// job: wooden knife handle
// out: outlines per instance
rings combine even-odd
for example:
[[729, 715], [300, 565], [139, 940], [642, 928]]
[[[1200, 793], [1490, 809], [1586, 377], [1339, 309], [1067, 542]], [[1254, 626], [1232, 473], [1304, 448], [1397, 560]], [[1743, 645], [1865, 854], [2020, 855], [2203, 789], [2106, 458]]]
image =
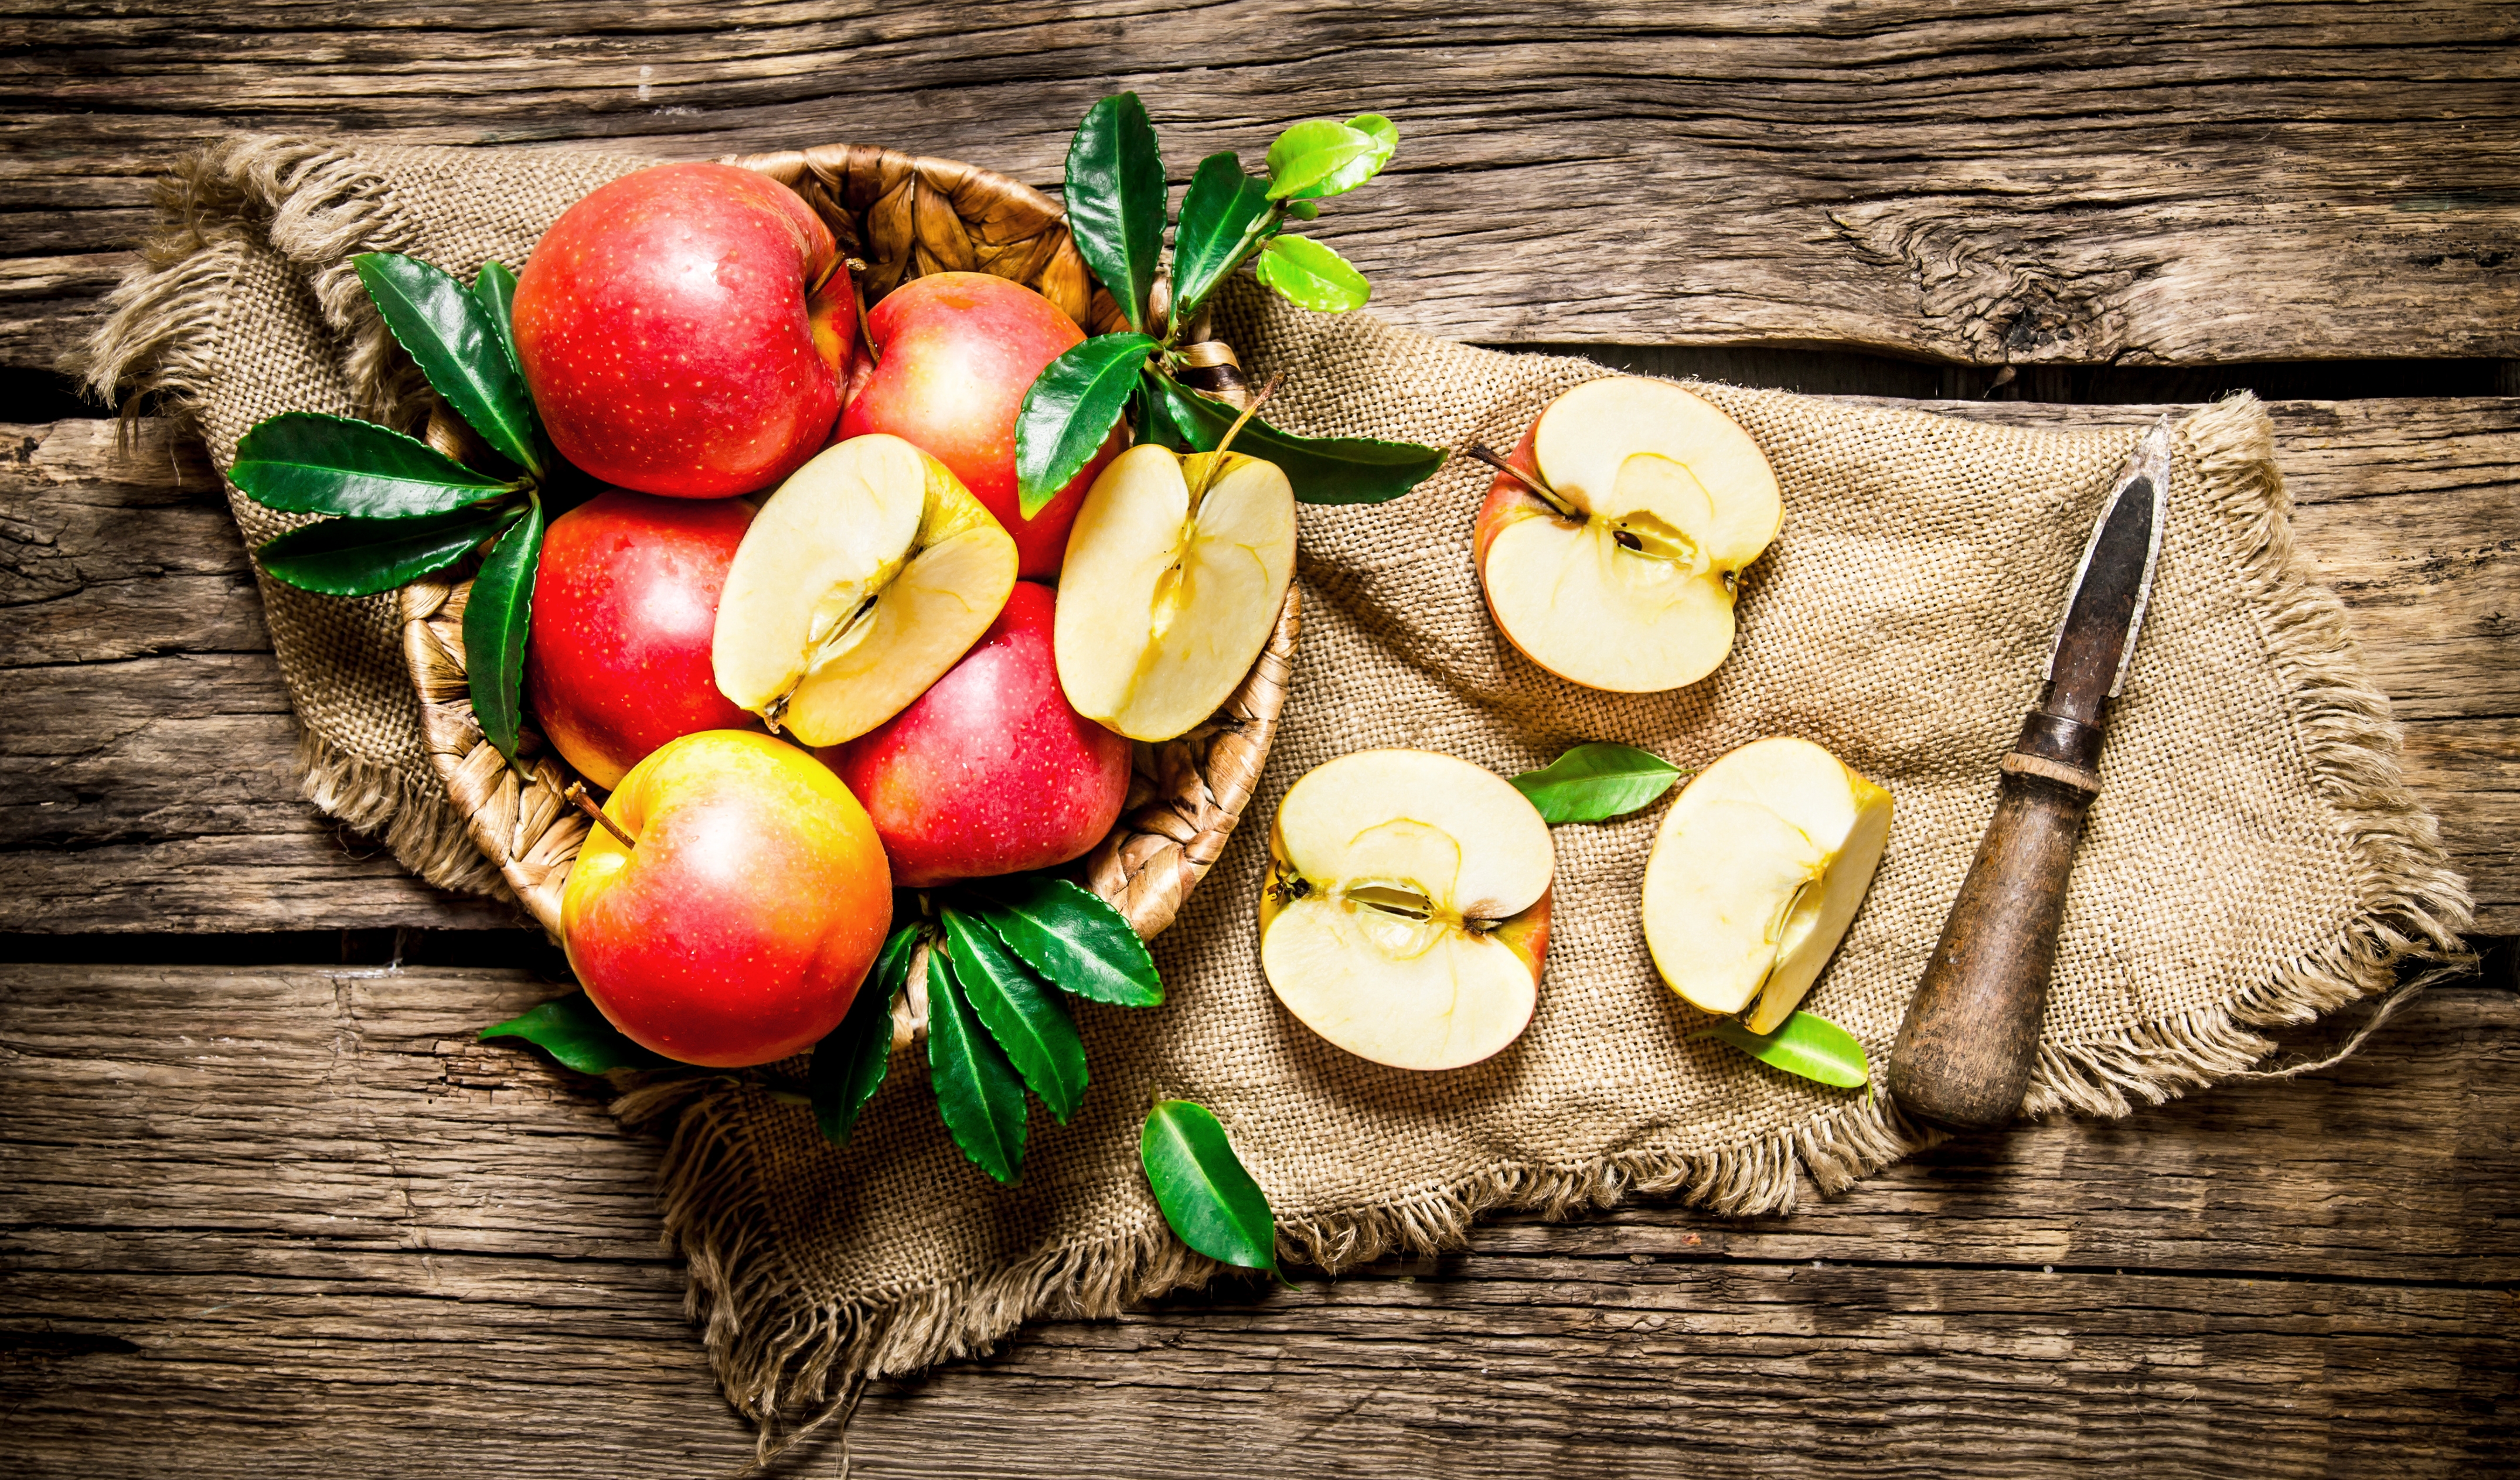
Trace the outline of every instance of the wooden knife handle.
[[1955, 1129], [1971, 1130], [2002, 1125], [2017, 1115], [2036, 1057], [2063, 905], [2077, 843], [2100, 780], [2094, 771], [2069, 762], [2016, 751], [2003, 759], [1998, 805], [1894, 1043], [1888, 1078], [1889, 1094], [1908, 1112]]

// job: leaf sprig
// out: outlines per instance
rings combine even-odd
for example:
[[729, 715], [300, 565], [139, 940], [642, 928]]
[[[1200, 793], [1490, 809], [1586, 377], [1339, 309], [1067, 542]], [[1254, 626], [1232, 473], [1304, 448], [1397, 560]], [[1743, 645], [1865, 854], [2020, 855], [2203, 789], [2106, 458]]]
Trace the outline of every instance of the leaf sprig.
[[[1267, 152], [1265, 178], [1251, 176], [1233, 151], [1208, 156], [1193, 172], [1175, 222], [1167, 304], [1156, 296], [1169, 192], [1157, 137], [1141, 99], [1131, 92], [1102, 99], [1089, 110], [1072, 142], [1066, 168], [1066, 213], [1080, 253], [1118, 303], [1131, 329], [1086, 339], [1046, 368], [1027, 394], [1018, 419], [1016, 460], [1020, 513], [1029, 519], [1079, 474], [1128, 412], [1140, 441], [1155, 441], [1181, 452], [1214, 451], [1238, 415], [1236, 407], [1183, 383], [1185, 335], [1225, 280], [1249, 260], [1259, 281], [1309, 311], [1343, 312], [1362, 306], [1372, 293], [1367, 279], [1326, 243], [1286, 232], [1287, 222], [1316, 219], [1319, 202], [1354, 190], [1381, 171], [1397, 151], [1398, 127], [1380, 114], [1301, 122], [1282, 132]], [[1296, 436], [1254, 419], [1237, 438], [1237, 447], [1279, 465], [1306, 503], [1378, 503], [1403, 495], [1442, 465], [1442, 450], [1415, 443]]]

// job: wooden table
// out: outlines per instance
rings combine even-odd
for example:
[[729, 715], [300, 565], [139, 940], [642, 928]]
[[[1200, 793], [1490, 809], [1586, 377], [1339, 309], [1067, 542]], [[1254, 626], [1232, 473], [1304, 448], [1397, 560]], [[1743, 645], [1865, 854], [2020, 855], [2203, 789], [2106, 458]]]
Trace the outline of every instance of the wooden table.
[[[1386, 110], [1404, 129], [1398, 168], [1324, 223], [1396, 323], [1491, 343], [1581, 343], [1613, 362], [2057, 425], [2123, 421], [2245, 385], [2271, 397], [2304, 544], [2339, 590], [2407, 731], [2407, 765], [2477, 892], [2484, 936], [2520, 932], [2520, 54], [2511, 5], [1900, 4], [1635, 7], [1488, 3], [944, 5], [230, 4], [11, 6], [0, 173], [0, 1457], [17, 1475], [668, 1475], [731, 1473], [750, 1449], [706, 1373], [648, 1188], [657, 1147], [614, 1129], [593, 1091], [472, 1031], [552, 993], [553, 955], [499, 907], [435, 894], [293, 795], [294, 733], [246, 561], [203, 455], [144, 417], [131, 455], [52, 372], [153, 225], [149, 182], [185, 141], [230, 128], [698, 156], [842, 138], [968, 158], [1055, 186], [1072, 120], [1104, 91], [1146, 94], [1176, 166], [1308, 116]], [[2433, 990], [2336, 1071], [2211, 1093], [2112, 1125], [2047, 1124], [1949, 1144], [1786, 1219], [1725, 1220], [1650, 1203], [1569, 1224], [1500, 1220], [1466, 1253], [1272, 1291], [1231, 1284], [1104, 1323], [1038, 1323], [997, 1355], [876, 1389], [852, 1441], [860, 1474], [1867, 1474], [2473, 1475], [2520, 1468], [2513, 1282], [2520, 1274], [2520, 1008], [2505, 940], [2477, 978]]]

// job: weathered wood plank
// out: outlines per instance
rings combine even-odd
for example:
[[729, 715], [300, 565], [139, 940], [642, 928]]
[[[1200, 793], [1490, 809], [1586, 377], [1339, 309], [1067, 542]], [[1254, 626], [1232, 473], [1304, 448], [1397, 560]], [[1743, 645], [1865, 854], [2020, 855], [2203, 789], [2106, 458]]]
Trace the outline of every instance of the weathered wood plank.
[[[2482, 1474], [2510, 1464], [2511, 1281], [2520, 1274], [2520, 1007], [2506, 986], [2441, 991], [2412, 1007], [2361, 1057], [2316, 1080], [2226, 1089], [2111, 1126], [2045, 1125], [1949, 1144], [1789, 1218], [1727, 1221], [1651, 1203], [1565, 1226], [1519, 1219], [1482, 1229], [1469, 1252], [1276, 1291], [1235, 1283], [1102, 1323], [1036, 1324], [1003, 1353], [871, 1396], [851, 1445], [864, 1474], [1213, 1476], [1272, 1473], [1669, 1473], [1676, 1450], [1743, 1473], [2010, 1475], [2124, 1460], [2169, 1475]], [[749, 1447], [709, 1383], [646, 1190], [656, 1153], [521, 1051], [469, 1042], [471, 1031], [555, 990], [515, 972], [0, 966], [0, 1092], [12, 1106], [0, 1175], [0, 1388], [20, 1474], [156, 1474], [171, 1449], [203, 1477], [385, 1473], [522, 1475], [730, 1473]]]
[[[1073, 119], [1102, 92], [1138, 88], [1163, 123], [1177, 176], [1217, 148], [1257, 155], [1277, 129], [1303, 116], [1390, 110], [1407, 135], [1397, 170], [1320, 229], [1375, 279], [1381, 311], [1410, 326], [1468, 338], [1854, 345], [1979, 364], [2520, 355], [2519, 14], [2449, 0], [2372, 7], [2013, 4], [1725, 4], [1671, 11], [1412, 0], [1370, 8], [1274, 0], [1219, 8], [1109, 0], [1052, 9], [1004, 5], [819, 6], [643, 7], [635, 20], [608, 6], [215, 5], [194, 1], [137, 17], [80, 6], [18, 17], [0, 187], [7, 255], [94, 258], [134, 245], [150, 178], [184, 140], [238, 128], [441, 143], [605, 144], [677, 158], [848, 138], [968, 158], [1056, 187]], [[94, 313], [87, 289], [0, 299], [0, 351], [15, 365], [47, 364]]]

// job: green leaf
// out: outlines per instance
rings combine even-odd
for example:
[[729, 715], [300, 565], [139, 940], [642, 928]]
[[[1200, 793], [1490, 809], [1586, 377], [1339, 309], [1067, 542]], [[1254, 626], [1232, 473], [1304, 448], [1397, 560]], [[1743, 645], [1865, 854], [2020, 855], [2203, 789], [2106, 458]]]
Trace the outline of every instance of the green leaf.
[[1131, 1008], [1159, 1006], [1163, 1000], [1162, 982], [1146, 945], [1118, 911], [1098, 895], [1066, 879], [1045, 875], [1023, 875], [971, 881], [964, 891], [980, 906], [975, 912], [1018, 958], [1061, 989], [1097, 1002]]
[[1016, 425], [1016, 462], [1021, 515], [1029, 520], [1073, 479], [1102, 445], [1127, 405], [1156, 341], [1144, 334], [1126, 333], [1091, 337], [1067, 350], [1043, 370], [1024, 396]]
[[1223, 152], [1202, 159], [1185, 195], [1175, 234], [1172, 268], [1173, 321], [1188, 324], [1217, 287], [1267, 234], [1274, 223], [1266, 182], [1247, 175], [1234, 152]]
[[1102, 98], [1089, 109], [1072, 141], [1066, 163], [1065, 206], [1074, 239], [1088, 266], [1120, 302], [1132, 329], [1148, 329], [1148, 301], [1162, 247], [1168, 190], [1157, 138], [1142, 101], [1133, 92]]
[[1622, 744], [1596, 741], [1575, 746], [1542, 769], [1511, 777], [1510, 784], [1531, 801], [1550, 824], [1604, 821], [1639, 810], [1663, 795], [1685, 772], [1649, 752]]
[[239, 441], [230, 479], [257, 503], [279, 511], [392, 519], [443, 513], [512, 491], [509, 482], [469, 470], [421, 441], [373, 423], [311, 413], [286, 413], [257, 423]]
[[353, 257], [353, 265], [391, 331], [440, 395], [499, 454], [535, 474], [542, 473], [532, 400], [505, 340], [482, 303], [443, 271], [419, 259], [395, 253], [370, 252]]
[[542, 1004], [514, 1018], [479, 1031], [478, 1038], [521, 1037], [542, 1048], [566, 1068], [592, 1074], [614, 1069], [644, 1069], [671, 1065], [674, 1061], [639, 1046], [611, 1025], [583, 991]]
[[1310, 238], [1281, 235], [1265, 243], [1254, 267], [1259, 280], [1298, 306], [1313, 311], [1333, 313], [1351, 311], [1367, 302], [1372, 290], [1364, 276], [1328, 246]]
[[[1237, 435], [1232, 448], [1276, 464], [1287, 476], [1299, 501], [1318, 504], [1380, 503], [1402, 496], [1441, 467], [1446, 456], [1443, 449], [1413, 443], [1358, 438], [1308, 438], [1282, 432], [1256, 416]], [[1239, 414], [1228, 404], [1192, 391], [1164, 377], [1156, 377], [1153, 406], [1158, 416], [1153, 438], [1179, 450], [1212, 451]]]
[[525, 513], [502, 535], [476, 574], [463, 618], [469, 692], [476, 722], [487, 740], [514, 765], [523, 717], [522, 679], [536, 571], [546, 527], [539, 501], [530, 499]]
[[1751, 1033], [1737, 1018], [1723, 1018], [1710, 1027], [1708, 1033], [1772, 1067], [1829, 1086], [1854, 1089], [1868, 1083], [1868, 1061], [1862, 1044], [1843, 1028], [1815, 1014], [1797, 1010], [1775, 1032], [1764, 1036]]
[[1289, 127], [1273, 144], [1267, 155], [1271, 200], [1318, 200], [1340, 195], [1359, 187], [1379, 172], [1392, 157], [1399, 141], [1396, 125], [1380, 114], [1364, 114], [1343, 123], [1313, 119]]
[[443, 514], [391, 519], [346, 518], [328, 520], [284, 534], [258, 548], [257, 557], [266, 574], [286, 584], [326, 595], [364, 596], [399, 588], [419, 576], [454, 563], [479, 544], [500, 533], [516, 516], [514, 508], [466, 508]]
[[1011, 1185], [1019, 1175], [1025, 1140], [1026, 1112], [1023, 1084], [991, 1035], [979, 1025], [943, 951], [929, 951], [927, 1057], [941, 1119], [966, 1156], [996, 1181]]
[[1237, 1157], [1217, 1118], [1204, 1107], [1186, 1099], [1157, 1102], [1145, 1124], [1141, 1140], [1141, 1161], [1168, 1226], [1191, 1248], [1226, 1264], [1277, 1273], [1274, 1217], [1260, 1188]]
[[886, 1077], [893, 1045], [892, 1007], [907, 980], [920, 936], [916, 924], [905, 924], [891, 933], [860, 987], [842, 1022], [815, 1048], [808, 1075], [811, 1100], [822, 1135], [835, 1145], [846, 1143], [857, 1119]]
[[1080, 1104], [1088, 1083], [1086, 1053], [1073, 1022], [1054, 990], [1007, 949], [985, 923], [950, 905], [940, 911], [955, 978], [981, 1021], [1033, 1091], [1062, 1125]]
[[513, 327], [513, 301], [518, 282], [516, 274], [499, 261], [493, 260], [484, 263], [476, 275], [472, 291], [473, 296], [487, 317], [510, 365], [522, 381], [521, 363], [516, 349]]

